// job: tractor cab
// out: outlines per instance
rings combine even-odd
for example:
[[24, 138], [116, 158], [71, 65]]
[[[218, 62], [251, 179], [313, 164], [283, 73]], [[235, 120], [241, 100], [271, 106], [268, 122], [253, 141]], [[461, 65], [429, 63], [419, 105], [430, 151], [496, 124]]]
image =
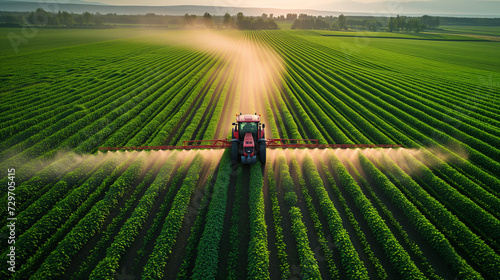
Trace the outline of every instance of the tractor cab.
[[257, 154], [262, 164], [264, 164], [266, 159], [266, 155], [265, 151], [266, 145], [264, 129], [265, 125], [260, 123], [260, 115], [255, 114], [253, 115], [244, 115], [240, 113], [240, 115], [236, 115], [236, 122], [231, 125], [235, 125], [232, 130], [231, 151], [231, 157], [233, 161], [238, 162], [240, 161], [245, 164], [252, 164], [257, 162]]

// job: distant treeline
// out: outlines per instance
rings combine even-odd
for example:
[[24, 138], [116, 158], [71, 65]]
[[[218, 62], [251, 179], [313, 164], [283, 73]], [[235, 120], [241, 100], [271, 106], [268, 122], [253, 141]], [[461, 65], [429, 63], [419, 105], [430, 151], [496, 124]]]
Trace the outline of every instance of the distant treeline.
[[41, 9], [31, 12], [0, 12], [0, 26], [8, 26], [12, 27], [30, 25], [52, 27], [79, 28], [110, 28], [117, 24], [140, 25], [149, 25], [163, 27], [170, 25], [189, 27], [221, 28], [256, 29], [274, 29], [278, 28], [277, 22], [286, 21], [293, 21], [292, 29], [342, 30], [352, 29], [376, 31], [385, 30], [392, 32], [419, 32], [425, 29], [434, 29], [442, 25], [496, 26], [500, 26], [500, 18], [471, 18], [437, 17], [425, 15], [421, 17], [398, 16], [394, 17], [358, 16], [313, 16], [305, 14], [291, 14], [276, 16], [264, 13], [260, 16], [244, 16], [241, 12], [235, 15], [226, 14], [222, 16], [213, 15], [206, 13], [202, 16], [191, 15], [179, 16], [158, 15], [153, 13], [149, 13], [142, 15], [121, 15], [114, 13], [102, 14], [85, 12], [81, 14], [77, 14], [61, 11], [54, 13]]
[[121, 15], [114, 13], [103, 14], [97, 13], [92, 14], [87, 12], [80, 14], [71, 13], [64, 11], [60, 11], [57, 13], [48, 12], [42, 9], [38, 9], [33, 12], [0, 12], [0, 26], [8, 26], [12, 27], [28, 25], [51, 27], [82, 28], [110, 28], [117, 24], [145, 24], [165, 27], [171, 24], [175, 25], [182, 23], [182, 16], [167, 16], [157, 15], [153, 13], [149, 13], [142, 15]]
[[[243, 15], [240, 11], [236, 16], [232, 16], [227, 12], [222, 18], [222, 22], [217, 26], [228, 28], [236, 28], [244, 30], [269, 29], [277, 29], [278, 27], [277, 23], [273, 20], [273, 15], [268, 15], [264, 13], [261, 17], [248, 17]], [[190, 15], [186, 13], [184, 17], [184, 26], [196, 26], [203, 25], [209, 28], [213, 27], [217, 24], [214, 23], [213, 16], [208, 13], [205, 13], [202, 18], [199, 18], [195, 15]]]
[[115, 13], [102, 14], [98, 13], [92, 14], [88, 12], [81, 14], [77, 14], [60, 11], [57, 13], [48, 12], [42, 9], [38, 9], [33, 12], [0, 12], [0, 26], [11, 27], [30, 25], [49, 27], [84, 28], [106, 28], [114, 27], [115, 24], [145, 24], [165, 27], [169, 25], [181, 25], [185, 27], [197, 27], [220, 28], [257, 29], [277, 29], [278, 27], [274, 19], [281, 20], [285, 20], [284, 16], [275, 18], [272, 14], [268, 15], [264, 13], [263, 15], [258, 17], [244, 16], [241, 12], [234, 16], [227, 13], [223, 16], [217, 16], [206, 13], [202, 16], [185, 14], [185, 16], [175, 16], [157, 15], [153, 13], [149, 13], [144, 15], [119, 15]]
[[443, 25], [454, 25], [475, 26], [500, 26], [500, 18], [470, 18], [450, 17], [439, 17], [442, 26]]
[[103, 19], [87, 12], [80, 14], [75, 14], [64, 11], [60, 11], [57, 13], [51, 13], [40, 8], [35, 11], [28, 13], [0, 13], [0, 24], [3, 26], [16, 26], [33, 25], [38, 26], [61, 27], [93, 27], [100, 28], [105, 27]]
[[395, 31], [416, 32], [420, 32], [426, 29], [434, 29], [440, 26], [440, 18], [426, 15], [419, 17], [413, 17], [399, 16], [387, 18], [388, 17], [371, 17], [345, 16], [342, 14], [338, 17], [317, 17], [304, 14], [300, 14], [293, 24], [291, 29], [307, 29], [330, 30], [346, 30], [349, 28], [360, 29], [364, 29], [372, 31], [376, 31], [382, 29], [386, 29], [391, 32]]
[[374, 31], [382, 30], [386, 30], [390, 32], [420, 32], [426, 29], [435, 29], [442, 25], [488, 26], [500, 26], [500, 18], [465, 18], [443, 17], [431, 16], [425, 15], [421, 17], [400, 16], [392, 17], [356, 16], [345, 16], [342, 14], [338, 17], [329, 16], [325, 17], [319, 16], [318, 17], [305, 14], [295, 15], [297, 14], [288, 14], [286, 19], [295, 19], [291, 29], [306, 29], [329, 30], [346, 30], [350, 28]]

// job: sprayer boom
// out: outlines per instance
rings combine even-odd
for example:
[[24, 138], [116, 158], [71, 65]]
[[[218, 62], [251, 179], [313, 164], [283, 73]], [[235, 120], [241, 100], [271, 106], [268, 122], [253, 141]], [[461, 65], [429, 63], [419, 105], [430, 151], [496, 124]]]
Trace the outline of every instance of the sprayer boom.
[[[266, 139], [266, 148], [309, 148], [313, 149], [340, 148], [344, 149], [349, 148], [397, 148], [402, 147], [402, 145], [388, 144], [319, 144], [317, 139]], [[143, 146], [103, 147], [99, 147], [100, 151], [132, 150], [180, 150], [203, 149], [223, 149], [231, 147], [231, 140], [219, 139], [217, 140], [195, 140], [183, 141], [183, 145], [171, 146]]]
[[346, 149], [347, 148], [397, 148], [403, 145], [379, 144], [320, 144], [318, 139], [265, 139], [265, 124], [261, 123], [261, 116], [256, 114], [252, 115], [244, 115], [240, 113], [236, 118], [236, 122], [232, 123], [233, 127], [231, 140], [224, 139], [216, 140], [195, 140], [183, 141], [183, 145], [173, 146], [148, 146], [126, 147], [100, 147], [99, 151], [130, 150], [180, 150], [203, 149], [220, 149], [231, 148], [231, 160], [235, 162], [241, 162], [245, 164], [251, 164], [256, 163], [258, 158], [261, 163], [265, 165], [266, 159], [266, 152], [267, 148], [306, 148], [315, 149], [338, 148]]

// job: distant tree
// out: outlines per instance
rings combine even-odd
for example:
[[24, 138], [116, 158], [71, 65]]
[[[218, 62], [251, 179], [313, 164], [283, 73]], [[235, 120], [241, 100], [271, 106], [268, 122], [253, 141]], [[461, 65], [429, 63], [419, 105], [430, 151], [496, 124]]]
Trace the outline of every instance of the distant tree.
[[330, 24], [322, 19], [311, 17], [308, 18], [296, 19], [292, 25], [292, 29], [308, 29], [325, 30], [330, 29]]
[[15, 16], [11, 15], [4, 15], [2, 16], [0, 21], [2, 22], [9, 23], [20, 23], [21, 21], [21, 19]]
[[342, 13], [340, 16], [339, 14], [338, 22], [339, 28], [342, 29], [347, 30], [346, 19], [344, 15]]
[[424, 27], [419, 18], [412, 18], [407, 22], [406, 27], [407, 32], [412, 32], [418, 33], [422, 31]]
[[[40, 18], [45, 18], [46, 22], [41, 25], [46, 25], [46, 24], [54, 26], [61, 25], [68, 27], [71, 27], [75, 25], [75, 21], [72, 14], [65, 11], [60, 11], [56, 14], [45, 13], [42, 9], [38, 9], [35, 13], [31, 13], [28, 17], [28, 22], [36, 25], [40, 25]], [[80, 24], [83, 24], [83, 15], [78, 17], [77, 17]], [[42, 12], [38, 10], [42, 10]]]
[[362, 21], [364, 28], [368, 29], [369, 30], [374, 32], [378, 30], [379, 26], [380, 28], [381, 26], [380, 22], [379, 22], [374, 19], [366, 19]]
[[28, 17], [28, 22], [34, 25], [39, 26], [44, 26], [48, 24], [49, 22], [49, 20], [50, 14], [41, 8], [38, 8], [35, 12], [31, 12], [29, 16]]
[[212, 16], [209, 14], [211, 13], [205, 12], [204, 16], [203, 14], [203, 19], [205, 26], [210, 27], [214, 26], [213, 25]]
[[334, 21], [331, 26], [332, 31], [333, 30], [338, 30], [336, 31], [340, 30], [339, 24], [338, 21]]
[[310, 17], [306, 14], [302, 13], [300, 14], [299, 14], [298, 18], [301, 19], [305, 19]]
[[388, 25], [389, 32], [393, 32], [396, 28], [396, 19], [394, 17], [390, 17]]
[[288, 13], [286, 16], [286, 19], [289, 20], [296, 20], [297, 18], [297, 14]]
[[238, 12], [240, 13], [237, 13], [236, 17], [237, 25], [240, 25], [242, 21], [244, 18], [244, 16], [242, 12]]
[[264, 20], [268, 19], [268, 15], [265, 13], [264, 12], [261, 16], [263, 20], [264, 18]]
[[406, 30], [407, 28], [407, 18], [405, 16], [401, 16], [397, 15], [396, 20], [396, 28], [398, 31], [401, 30]]
[[327, 22], [323, 20], [318, 18], [317, 20], [316, 18], [314, 25], [314, 29], [321, 30], [326, 30], [330, 29], [330, 24]]
[[269, 20], [270, 18], [272, 20], [274, 17], [273, 13], [272, 12], [269, 16]]
[[97, 28], [99, 28], [103, 26], [104, 24], [102, 23], [104, 23], [102, 19], [99, 17], [95, 17], [94, 19], [94, 23]]
[[187, 25], [194, 24], [196, 21], [196, 15], [189, 15], [187, 12], [184, 17], [184, 24]]
[[84, 12], [82, 15], [83, 24], [88, 25], [91, 23], [92, 19], [92, 14], [88, 12]]
[[423, 25], [426, 26], [423, 28], [427, 28], [434, 29], [438, 27], [439, 27], [440, 23], [439, 17], [434, 17], [426, 15], [424, 15], [420, 20]]
[[242, 13], [238, 13], [237, 16], [237, 20], [236, 24], [237, 28], [246, 30], [250, 29], [274, 29], [278, 28], [278, 26], [275, 21], [271, 19], [267, 19], [267, 20], [262, 17], [255, 18], [251, 17], [245, 17]]
[[238, 27], [240, 29], [246, 30], [251, 29], [252, 29], [252, 22], [253, 20], [247, 17], [245, 17], [239, 22]]
[[312, 19], [298, 19], [294, 21], [291, 28], [294, 29], [313, 29], [314, 27], [314, 20]]
[[223, 25], [228, 26], [232, 25], [232, 18], [230, 14], [228, 13], [226, 13], [223, 17]]

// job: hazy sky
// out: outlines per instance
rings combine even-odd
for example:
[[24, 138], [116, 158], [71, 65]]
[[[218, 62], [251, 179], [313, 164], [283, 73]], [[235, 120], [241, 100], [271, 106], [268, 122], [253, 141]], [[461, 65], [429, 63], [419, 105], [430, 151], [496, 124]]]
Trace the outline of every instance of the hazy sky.
[[[422, 0], [418, 1], [406, 0], [397, 0], [393, 1], [381, 0], [310, 0], [306, 1], [302, 0], [145, 0], [141, 1], [137, 0], [93, 0], [96, 2], [115, 5], [153, 5], [158, 6], [181, 5], [197, 5], [218, 6], [241, 7], [283, 8], [294, 9], [310, 9], [333, 10], [338, 10], [338, 7], [349, 8], [349, 2], [369, 3], [392, 2], [392, 4], [414, 2], [427, 2], [433, 6], [454, 5], [458, 2], [461, 3], [462, 8], [467, 9], [467, 5], [473, 8], [480, 2], [500, 2], [500, 0]], [[360, 5], [356, 3], [352, 6], [357, 6]], [[84, 0], [91, 2], [92, 0]], [[500, 14], [500, 10], [496, 13]]]
[[[334, 8], [339, 2], [347, 2], [351, 0], [311, 0], [307, 1], [301, 0], [145, 0], [141, 1], [135, 0], [94, 0], [94, 1], [107, 4], [120, 5], [133, 5], [137, 4], [142, 5], [156, 5], [160, 6], [165, 5], [195, 5], [218, 6], [241, 7], [251, 7], [274, 8], [305, 9], [325, 9], [326, 7], [330, 7]], [[356, 2], [372, 3], [373, 2], [382, 2], [386, 0], [353, 0]], [[430, 0], [433, 1], [451, 1], [449, 0]], [[88, 2], [93, 0], [84, 0]]]

